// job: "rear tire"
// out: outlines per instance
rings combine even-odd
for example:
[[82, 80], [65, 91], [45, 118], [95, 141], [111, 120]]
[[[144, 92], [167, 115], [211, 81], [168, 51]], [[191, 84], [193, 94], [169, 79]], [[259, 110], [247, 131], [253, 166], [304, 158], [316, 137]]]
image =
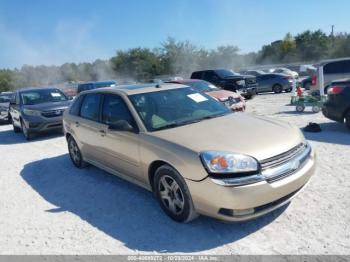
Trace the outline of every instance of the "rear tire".
[[180, 174], [174, 169], [168, 165], [163, 165], [156, 170], [154, 178], [154, 191], [160, 205], [163, 211], [172, 219], [178, 222], [185, 223], [189, 222], [196, 218], [198, 215], [195, 210], [190, 193], [184, 180]]
[[274, 93], [278, 94], [282, 92], [283, 89], [281, 85], [277, 84], [275, 84], [272, 89]]
[[350, 130], [350, 109], [349, 109], [345, 116], [346, 125], [349, 130]]
[[88, 165], [87, 164], [83, 159], [81, 152], [76, 142], [72, 136], [69, 136], [67, 140], [68, 144], [68, 149], [70, 157], [74, 165], [78, 168], [83, 168]]

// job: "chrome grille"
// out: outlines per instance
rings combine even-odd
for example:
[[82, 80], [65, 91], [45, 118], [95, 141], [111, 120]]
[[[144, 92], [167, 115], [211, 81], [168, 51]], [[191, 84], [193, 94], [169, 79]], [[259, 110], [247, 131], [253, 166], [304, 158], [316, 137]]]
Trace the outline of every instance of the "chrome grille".
[[307, 162], [309, 158], [311, 153], [311, 149], [310, 145], [306, 144], [299, 144], [299, 145], [286, 152], [276, 156], [272, 158], [267, 159], [260, 162], [261, 168], [261, 173], [268, 182], [273, 182], [281, 179], [293, 174], [303, 167]]
[[65, 109], [58, 109], [56, 110], [51, 110], [42, 112], [42, 116], [49, 118], [53, 117], [57, 117], [62, 116]]
[[282, 164], [286, 162], [298, 154], [305, 150], [306, 144], [301, 143], [286, 152], [283, 153], [267, 159], [260, 161], [261, 168], [264, 169], [269, 168]]

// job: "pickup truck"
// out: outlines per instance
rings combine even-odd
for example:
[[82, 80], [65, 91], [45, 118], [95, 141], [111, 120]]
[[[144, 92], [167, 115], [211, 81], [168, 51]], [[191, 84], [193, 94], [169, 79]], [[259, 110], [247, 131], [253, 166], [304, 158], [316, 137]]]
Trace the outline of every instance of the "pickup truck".
[[207, 81], [226, 90], [237, 92], [238, 91], [244, 98], [249, 99], [253, 98], [256, 94], [257, 90], [257, 82], [255, 76], [245, 75], [241, 75], [230, 70], [224, 69], [213, 69], [215, 70], [210, 70], [196, 71], [191, 74], [191, 79], [198, 79]]

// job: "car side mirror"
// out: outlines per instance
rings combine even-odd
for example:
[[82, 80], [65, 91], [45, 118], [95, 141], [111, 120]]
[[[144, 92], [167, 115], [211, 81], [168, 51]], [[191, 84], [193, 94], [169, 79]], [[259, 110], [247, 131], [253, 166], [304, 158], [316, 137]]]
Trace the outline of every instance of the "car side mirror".
[[109, 130], [116, 131], [122, 131], [131, 132], [135, 131], [135, 129], [128, 121], [124, 120], [120, 120], [114, 123], [109, 125], [108, 128]]

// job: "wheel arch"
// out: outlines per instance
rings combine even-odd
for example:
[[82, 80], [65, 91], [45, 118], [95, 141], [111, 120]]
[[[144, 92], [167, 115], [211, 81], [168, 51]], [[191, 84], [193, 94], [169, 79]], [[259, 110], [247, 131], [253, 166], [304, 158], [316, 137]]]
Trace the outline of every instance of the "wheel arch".
[[164, 165], [168, 165], [169, 166], [175, 170], [179, 173], [175, 167], [174, 169], [174, 166], [167, 162], [163, 160], [155, 160], [149, 165], [148, 172], [148, 178], [150, 186], [150, 187], [152, 190], [153, 193], [154, 191], [154, 178], [156, 170], [160, 167]]

